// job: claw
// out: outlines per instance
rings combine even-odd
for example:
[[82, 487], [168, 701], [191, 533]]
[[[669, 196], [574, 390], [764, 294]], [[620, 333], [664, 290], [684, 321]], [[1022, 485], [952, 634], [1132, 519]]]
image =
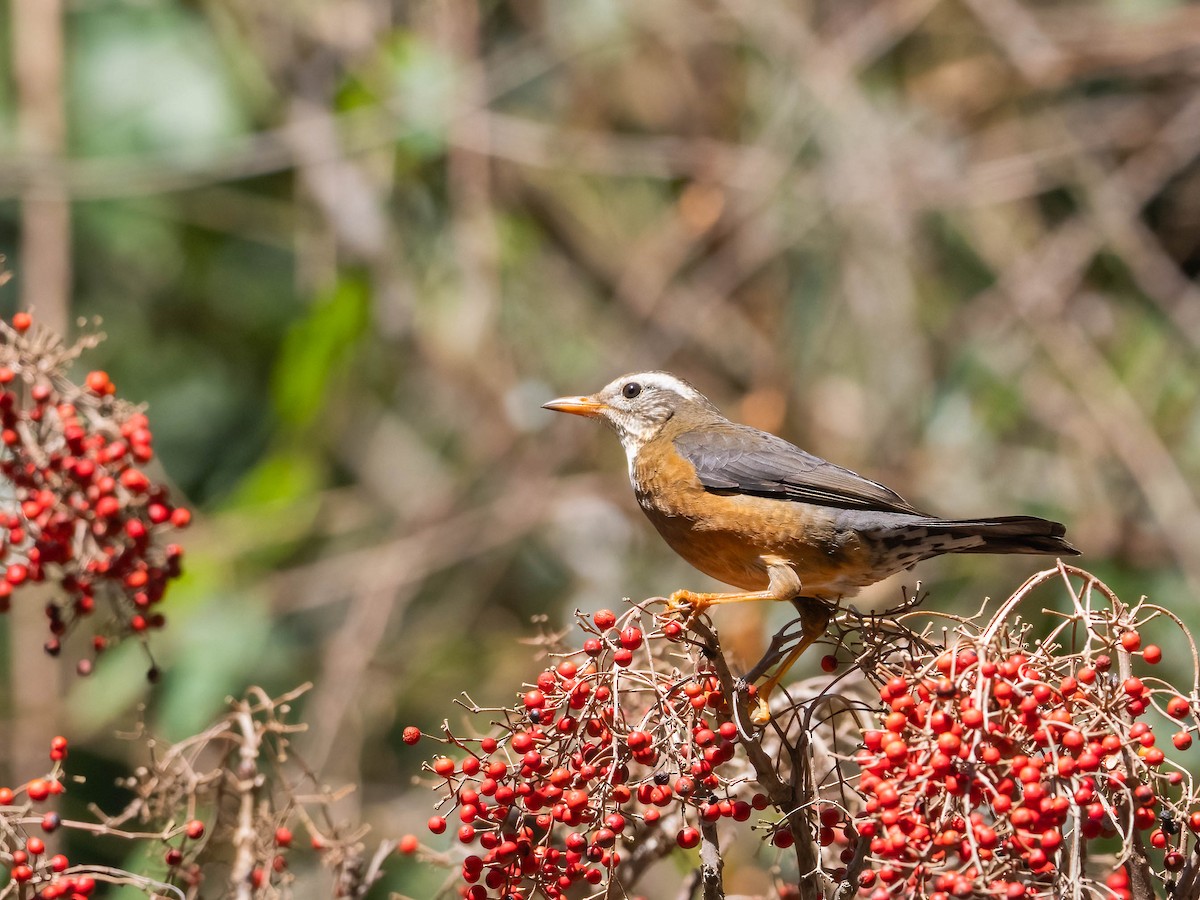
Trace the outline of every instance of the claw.
[[700, 596], [691, 591], [685, 590], [677, 590], [668, 598], [667, 613], [681, 613], [685, 622], [704, 612], [708, 605]]
[[760, 695], [755, 698], [755, 707], [750, 713], [750, 719], [753, 724], [760, 727], [766, 726], [771, 720], [771, 714], [766, 697]]
[[771, 721], [771, 715], [768, 703], [769, 687], [767, 693], [756, 687], [744, 677], [737, 679], [734, 690], [739, 694], [745, 692], [749, 694], [749, 703], [751, 708], [749, 714], [750, 721], [757, 727], [763, 727]]

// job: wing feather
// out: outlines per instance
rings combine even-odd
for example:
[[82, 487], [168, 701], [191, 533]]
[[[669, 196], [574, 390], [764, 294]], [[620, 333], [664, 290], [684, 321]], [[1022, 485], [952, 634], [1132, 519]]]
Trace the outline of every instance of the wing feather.
[[746, 426], [730, 423], [679, 434], [673, 441], [678, 452], [693, 465], [702, 484], [711, 492], [744, 494], [797, 502], [813, 503], [841, 508], [920, 514], [913, 506], [887, 487], [813, 455], [774, 435]]

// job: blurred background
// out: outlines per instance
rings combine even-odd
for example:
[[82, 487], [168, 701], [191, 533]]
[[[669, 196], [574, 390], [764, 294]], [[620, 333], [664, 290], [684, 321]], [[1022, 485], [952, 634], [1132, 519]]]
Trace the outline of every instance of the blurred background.
[[[555, 628], [584, 610], [711, 584], [674, 557], [636, 510], [617, 439], [594, 424], [541, 410], [552, 396], [593, 391], [623, 372], [664, 367], [694, 382], [732, 418], [780, 433], [809, 450], [889, 484], [918, 506], [946, 515], [1033, 513], [1064, 520], [1085, 564], [1131, 601], [1144, 593], [1195, 622], [1200, 575], [1200, 290], [1200, 7], [1170, 0], [956, 0], [440, 2], [199, 0], [10, 0], [0, 20], [0, 247], [14, 276], [0, 301], [66, 327], [97, 316], [108, 339], [84, 364], [108, 370], [124, 397], [148, 404], [163, 472], [196, 509], [186, 576], [165, 605], [170, 625], [153, 643], [164, 680], [149, 690], [140, 647], [113, 655], [86, 681], [41, 660], [41, 611], [7, 618], [4, 778], [21, 778], [22, 739], [36, 761], [53, 731], [70, 733], [98, 791], [131, 761], [113, 732], [144, 716], [156, 731], [176, 739], [202, 726], [249, 683], [283, 691], [311, 678], [301, 753], [332, 782], [361, 785], [349, 803], [384, 836], [416, 829], [430, 813], [431, 795], [410, 782], [429, 749], [400, 743], [402, 726], [458, 721], [453, 696], [503, 701], [541, 668], [521, 642], [541, 615]], [[962, 612], [1013, 590], [1041, 561], [971, 557], [931, 562], [863, 600], [891, 603], [920, 577], [934, 607]], [[785, 611], [744, 611], [720, 623], [730, 645], [751, 658]], [[431, 876], [396, 866], [387, 887], [427, 897]]]

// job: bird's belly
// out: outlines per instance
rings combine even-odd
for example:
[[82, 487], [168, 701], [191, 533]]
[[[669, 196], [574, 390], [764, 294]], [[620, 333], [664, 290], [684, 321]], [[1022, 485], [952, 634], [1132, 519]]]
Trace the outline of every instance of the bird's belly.
[[639, 498], [643, 509], [667, 543], [694, 567], [711, 577], [744, 590], [765, 590], [769, 582], [766, 558], [786, 559], [801, 580], [803, 595], [833, 600], [852, 595], [871, 580], [872, 554], [854, 534], [838, 527], [829, 511], [812, 505], [739, 495], [725, 496], [706, 493], [695, 511], [687, 509], [685, 503], [667, 511]]

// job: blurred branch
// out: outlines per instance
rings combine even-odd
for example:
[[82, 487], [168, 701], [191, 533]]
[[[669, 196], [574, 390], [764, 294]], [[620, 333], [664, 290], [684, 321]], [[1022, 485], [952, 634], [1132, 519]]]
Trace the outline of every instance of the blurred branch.
[[[36, 311], [39, 319], [60, 334], [65, 334], [69, 316], [72, 273], [70, 196], [60, 179], [57, 164], [66, 150], [67, 127], [65, 114], [63, 9], [61, 0], [13, 0], [11, 33], [13, 72], [16, 90], [18, 143], [29, 164], [28, 178], [17, 193], [20, 205], [20, 257], [16, 267], [20, 278], [20, 308]], [[60, 664], [43, 650], [44, 614], [39, 603], [23, 603], [14, 605], [9, 639], [12, 721], [8, 730], [8, 758], [15, 772], [33, 770], [42, 757], [45, 737], [57, 730], [62, 693]]]

